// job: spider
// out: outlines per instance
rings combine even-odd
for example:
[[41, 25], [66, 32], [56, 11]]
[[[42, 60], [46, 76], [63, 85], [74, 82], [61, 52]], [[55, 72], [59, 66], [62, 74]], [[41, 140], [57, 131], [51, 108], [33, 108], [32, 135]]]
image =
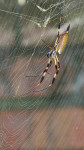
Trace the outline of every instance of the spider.
[[38, 85], [40, 85], [43, 81], [46, 74], [48, 70], [52, 64], [52, 60], [54, 60], [55, 65], [55, 69], [56, 71], [52, 80], [51, 84], [48, 86], [51, 87], [52, 86], [55, 81], [55, 80], [60, 68], [60, 64], [57, 54], [61, 54], [64, 50], [65, 46], [66, 46], [69, 35], [70, 23], [68, 26], [66, 31], [64, 32], [66, 33], [64, 33], [59, 37], [60, 26], [61, 22], [61, 16], [60, 19], [58, 27], [58, 32], [57, 37], [55, 42], [54, 47], [52, 47], [49, 45], [48, 45], [42, 40], [50, 50], [47, 54], [48, 60], [49, 58], [48, 63], [44, 71], [43, 70], [43, 74]]

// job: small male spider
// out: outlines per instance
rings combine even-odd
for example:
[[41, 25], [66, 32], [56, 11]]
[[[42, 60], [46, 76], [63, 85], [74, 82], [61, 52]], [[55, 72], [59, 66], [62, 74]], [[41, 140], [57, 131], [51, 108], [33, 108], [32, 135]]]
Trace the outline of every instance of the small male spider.
[[61, 54], [63, 51], [67, 43], [68, 38], [69, 34], [70, 24], [68, 26], [66, 32], [65, 30], [65, 34], [64, 32], [60, 37], [59, 39], [59, 35], [61, 20], [61, 16], [60, 19], [58, 27], [58, 32], [56, 40], [53, 48], [49, 45], [48, 45], [45, 43], [49, 49], [51, 49], [47, 54], [48, 59], [49, 57], [48, 63], [44, 71], [43, 70], [43, 74], [38, 85], [40, 85], [44, 79], [45, 76], [48, 70], [52, 63], [52, 60], [54, 60], [56, 72], [54, 75], [53, 80], [52, 78], [52, 82], [49, 86], [49, 87], [52, 86], [55, 81], [56, 75], [58, 74], [60, 67], [59, 59], [58, 58], [57, 54]]

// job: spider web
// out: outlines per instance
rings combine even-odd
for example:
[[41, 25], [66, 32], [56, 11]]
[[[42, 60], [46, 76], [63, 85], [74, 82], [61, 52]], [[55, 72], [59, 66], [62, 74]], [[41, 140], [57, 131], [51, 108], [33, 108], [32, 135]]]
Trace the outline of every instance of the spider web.
[[[54, 127], [51, 123], [55, 114], [58, 114], [57, 118], [59, 119], [63, 111], [63, 110], [55, 112], [56, 109], [49, 110], [49, 108], [55, 108], [73, 106], [83, 106], [84, 94], [84, 43], [84, 27], [84, 4], [83, 0], [56, 0], [58, 1], [50, 0], [20, 0], [16, 1], [8, 0], [1, 0], [0, 3], [0, 103], [1, 115], [0, 119], [2, 123], [1, 122], [0, 129], [0, 140], [1, 138], [0, 147], [2, 149], [32, 149], [65, 148], [69, 147], [68, 140], [63, 142], [61, 147], [62, 138], [65, 138], [63, 134], [60, 140], [55, 147], [54, 140], [59, 139], [59, 133], [58, 131], [55, 136], [53, 132]], [[58, 26], [60, 15], [61, 17], [61, 22], [60, 35], [64, 33], [69, 23], [70, 23], [70, 29], [68, 42], [65, 49], [62, 54], [58, 56], [59, 58], [61, 67], [57, 76], [55, 82], [52, 87], [48, 88], [49, 85], [52, 81], [55, 72], [54, 61], [52, 64], [41, 85], [37, 86], [41, 78], [43, 72], [48, 62], [47, 53], [49, 49], [42, 40], [53, 47], [57, 34], [58, 30]], [[60, 127], [59, 131], [64, 127], [64, 120]], [[44, 122], [43, 116], [46, 116], [46, 125]], [[47, 131], [47, 140], [46, 142], [45, 134]], [[67, 118], [71, 111], [71, 109], [68, 113]], [[59, 126], [57, 121], [55, 125]], [[40, 122], [43, 123], [41, 128]], [[72, 123], [72, 117], [71, 120]]]

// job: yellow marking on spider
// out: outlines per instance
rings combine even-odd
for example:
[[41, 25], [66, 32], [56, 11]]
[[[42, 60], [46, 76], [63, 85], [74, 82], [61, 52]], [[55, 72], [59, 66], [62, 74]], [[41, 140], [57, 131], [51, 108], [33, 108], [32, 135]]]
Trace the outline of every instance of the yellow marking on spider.
[[54, 74], [54, 79], [56, 76], [56, 74]]
[[57, 56], [56, 54], [57, 63], [59, 60]]
[[56, 46], [58, 40], [58, 36], [55, 42], [54, 47]]
[[55, 56], [54, 59], [55, 65], [57, 65], [57, 62]]
[[46, 74], [46, 71], [43, 75], [43, 78]]

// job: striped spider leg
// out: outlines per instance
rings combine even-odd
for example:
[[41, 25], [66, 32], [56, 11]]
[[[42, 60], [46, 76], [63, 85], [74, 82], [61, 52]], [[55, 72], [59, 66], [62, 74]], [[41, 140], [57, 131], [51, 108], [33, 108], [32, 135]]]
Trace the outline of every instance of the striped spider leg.
[[52, 82], [49, 86], [49, 87], [52, 86], [55, 81], [55, 80], [60, 68], [60, 64], [57, 56], [56, 53], [54, 57], [53, 60], [54, 58], [55, 67], [56, 71], [52, 80]]
[[44, 71], [43, 70], [43, 74], [40, 80], [40, 82], [37, 86], [41, 84], [42, 80], [43, 81], [46, 74], [49, 68], [51, 67], [52, 63], [52, 52], [53, 52], [51, 47], [50, 46], [51, 51], [47, 54], [47, 57], [49, 57], [48, 63]]
[[47, 65], [44, 71], [43, 70], [43, 74], [40, 80], [40, 83], [38, 85], [43, 81], [46, 74], [48, 70], [52, 63], [52, 59], [50, 57]]
[[59, 34], [61, 22], [61, 16], [60, 19], [58, 27], [58, 32], [56, 40], [54, 46], [54, 50], [56, 48], [58, 40], [59, 40]]

